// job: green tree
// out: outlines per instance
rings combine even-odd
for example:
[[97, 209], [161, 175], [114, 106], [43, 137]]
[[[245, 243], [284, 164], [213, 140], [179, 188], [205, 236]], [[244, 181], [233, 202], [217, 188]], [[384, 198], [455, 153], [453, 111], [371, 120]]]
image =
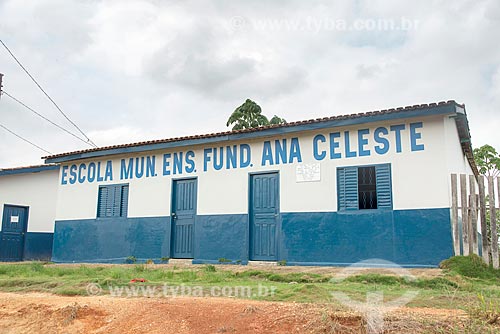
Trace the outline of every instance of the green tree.
[[278, 117], [280, 116], [274, 115], [271, 119], [269, 123], [269, 124], [273, 125], [278, 124], [283, 124], [287, 123], [285, 119], [283, 118]]
[[228, 127], [232, 125], [232, 130], [238, 130], [258, 127], [273, 124], [282, 124], [287, 121], [275, 115], [269, 122], [268, 118], [262, 114], [262, 109], [258, 104], [248, 98], [242, 105], [236, 108], [229, 118], [226, 124]]
[[488, 176], [496, 177], [500, 175], [500, 156], [497, 152], [495, 148], [487, 144], [473, 150], [474, 156], [475, 161], [478, 166], [480, 174]]
[[[500, 174], [500, 156], [497, 152], [495, 148], [487, 144], [473, 150], [474, 158], [479, 169], [480, 174], [488, 176], [498, 177]], [[489, 209], [490, 205], [494, 205], [495, 201], [490, 199], [487, 194], [485, 201], [488, 209], [486, 211], [486, 223], [488, 227], [488, 238], [492, 243], [491, 230], [491, 222], [490, 211]], [[500, 234], [500, 210], [496, 210], [496, 215], [497, 233]], [[496, 239], [498, 242], [498, 235]]]

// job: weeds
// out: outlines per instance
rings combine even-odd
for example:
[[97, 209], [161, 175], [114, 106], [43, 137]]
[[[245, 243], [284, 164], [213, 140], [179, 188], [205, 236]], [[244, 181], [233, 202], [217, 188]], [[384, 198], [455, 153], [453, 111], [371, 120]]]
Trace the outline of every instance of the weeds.
[[145, 265], [143, 264], [139, 264], [134, 266], [134, 271], [138, 273], [142, 273], [146, 271], [147, 269]]
[[216, 272], [216, 269], [214, 265], [207, 265], [204, 267], [204, 271], [207, 272], [211, 273], [212, 272]]
[[133, 264], [137, 262], [137, 260], [135, 256], [129, 256], [125, 259], [125, 263], [129, 264]]
[[482, 258], [474, 254], [467, 256], [455, 256], [441, 262], [440, 264], [440, 268], [444, 269], [451, 273], [459, 274], [459, 275], [471, 278], [475, 278], [487, 280], [500, 280], [500, 270], [487, 265], [482, 259]]
[[477, 302], [475, 306], [469, 308], [469, 313], [471, 317], [483, 320], [488, 324], [492, 325], [497, 323], [500, 317], [500, 304], [498, 300], [494, 300], [487, 298], [480, 292], [477, 296]]
[[277, 262], [277, 265], [280, 266], [285, 266], [287, 265], [287, 261], [285, 260], [281, 260]]
[[232, 261], [232, 260], [224, 258], [220, 258], [219, 257], [218, 262], [222, 264], [228, 263], [231, 263]]

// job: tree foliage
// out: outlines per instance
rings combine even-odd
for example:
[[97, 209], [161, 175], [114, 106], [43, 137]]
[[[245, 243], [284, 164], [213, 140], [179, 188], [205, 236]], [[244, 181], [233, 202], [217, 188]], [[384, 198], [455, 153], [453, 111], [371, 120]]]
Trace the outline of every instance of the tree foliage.
[[[480, 174], [488, 176], [496, 177], [500, 175], [500, 156], [496, 149], [490, 145], [486, 144], [479, 148], [475, 148], [473, 152], [474, 154], [474, 158], [479, 169]], [[491, 223], [490, 210], [488, 209], [486, 211], [486, 223], [488, 227], [488, 239], [492, 242], [491, 233]], [[498, 209], [496, 212], [496, 220], [498, 234], [500, 235], [500, 212]], [[488, 195], [486, 197], [487, 208], [491, 205], [495, 205], [495, 201], [493, 199], [490, 204], [490, 199]], [[496, 239], [498, 242], [498, 235]]]
[[275, 115], [269, 122], [268, 118], [262, 114], [262, 109], [258, 104], [248, 98], [242, 105], [236, 108], [229, 118], [226, 124], [228, 127], [232, 125], [232, 130], [238, 130], [258, 127], [273, 124], [281, 124], [286, 123], [286, 120]]
[[474, 157], [480, 173], [487, 176], [493, 176], [495, 177], [500, 175], [500, 156], [497, 152], [495, 148], [487, 144], [479, 148], [474, 149], [473, 154], [474, 152]]
[[273, 125], [278, 124], [282, 124], [286, 123], [286, 120], [283, 118], [278, 117], [280, 116], [274, 115], [271, 119], [269, 123], [269, 124]]

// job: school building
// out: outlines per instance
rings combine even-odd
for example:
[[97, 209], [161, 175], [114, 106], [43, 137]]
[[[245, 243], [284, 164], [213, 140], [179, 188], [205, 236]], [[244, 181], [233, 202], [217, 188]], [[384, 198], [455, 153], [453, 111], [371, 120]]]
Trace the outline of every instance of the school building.
[[[41, 245], [48, 247], [50, 242], [34, 242], [35, 234], [44, 232], [54, 238], [50, 246], [51, 260], [57, 262], [82, 262], [123, 263], [131, 255], [141, 261], [151, 259], [159, 262], [168, 258], [191, 259], [193, 263], [218, 263], [222, 260], [245, 264], [251, 261], [284, 261], [291, 265], [347, 265], [363, 260], [375, 258], [391, 261], [406, 267], [432, 267], [453, 254], [450, 183], [450, 173], [477, 174], [472, 152], [469, 127], [464, 106], [451, 101], [355, 114], [331, 117], [249, 129], [112, 146], [53, 155], [44, 158], [49, 167], [36, 173], [0, 174], [0, 203], [3, 207], [3, 216], [1, 249], [16, 248], [14, 241], [5, 241], [14, 225], [26, 219], [18, 249], [24, 259]], [[28, 188], [19, 187], [20, 182], [29, 184]], [[46, 206], [42, 217], [40, 206]]]

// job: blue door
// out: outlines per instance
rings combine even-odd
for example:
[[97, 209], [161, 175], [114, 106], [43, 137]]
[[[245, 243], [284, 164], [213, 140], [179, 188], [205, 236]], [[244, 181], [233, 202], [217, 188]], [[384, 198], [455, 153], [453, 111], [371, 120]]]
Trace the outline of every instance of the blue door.
[[197, 189], [197, 179], [185, 179], [183, 180], [175, 180], [173, 184], [172, 209], [172, 258], [193, 258], [194, 222], [195, 224]]
[[26, 207], [10, 205], [4, 205], [1, 236], [0, 247], [0, 261], [21, 261], [23, 257], [24, 241], [24, 236], [27, 227], [28, 213], [28, 208]]
[[251, 174], [250, 179], [250, 260], [266, 260], [273, 261], [277, 260], [277, 242], [279, 230], [279, 177], [278, 173], [267, 173], [263, 174]]

